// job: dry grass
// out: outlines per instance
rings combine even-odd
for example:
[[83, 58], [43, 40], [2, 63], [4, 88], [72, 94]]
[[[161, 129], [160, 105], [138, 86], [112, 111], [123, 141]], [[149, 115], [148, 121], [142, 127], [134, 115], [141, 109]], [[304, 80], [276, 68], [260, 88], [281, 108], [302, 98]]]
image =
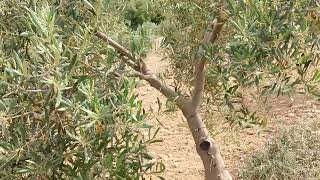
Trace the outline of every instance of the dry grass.
[[285, 131], [278, 137], [276, 137], [266, 145], [265, 149], [253, 156], [253, 157], [247, 164], [245, 168], [240, 171], [240, 179], [261, 180], [283, 180], [288, 179], [292, 180], [297, 179], [320, 179], [320, 122], [316, 120], [307, 127], [295, 126]]

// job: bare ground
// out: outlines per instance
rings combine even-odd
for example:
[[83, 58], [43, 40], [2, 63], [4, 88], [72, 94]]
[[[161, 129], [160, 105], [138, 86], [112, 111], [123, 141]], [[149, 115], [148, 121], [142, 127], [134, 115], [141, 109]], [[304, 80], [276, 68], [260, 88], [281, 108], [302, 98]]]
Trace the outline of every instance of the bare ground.
[[[229, 124], [227, 124], [223, 118], [212, 119], [214, 139], [219, 142], [227, 167], [231, 172], [235, 179], [238, 179], [238, 174], [239, 170], [250, 157], [256, 152], [263, 149], [266, 142], [287, 128], [291, 126], [302, 128], [308, 123], [315, 119], [319, 119], [320, 113], [320, 103], [300, 95], [296, 95], [291, 98], [285, 97], [269, 98], [267, 105], [272, 109], [268, 112], [269, 120], [266, 127], [257, 127], [244, 129], [242, 128], [235, 128], [231, 129]], [[149, 147], [149, 151], [153, 154], [157, 161], [161, 161], [165, 164], [166, 168], [165, 172], [161, 174], [165, 179], [174, 180], [198, 180], [203, 179], [204, 172], [201, 161], [195, 150], [194, 143], [182, 113], [179, 111], [167, 113], [163, 107], [158, 114], [158, 98], [164, 107], [166, 99], [155, 89], [151, 88], [148, 84], [142, 82], [138, 88], [139, 98], [143, 101], [145, 110], [149, 113], [148, 122], [157, 127], [161, 128], [157, 136], [158, 138], [163, 140], [163, 142], [154, 144]], [[156, 73], [167, 73], [168, 66], [168, 62], [162, 60], [161, 55], [152, 52], [146, 59], [146, 62], [152, 71]], [[166, 79], [166, 82], [170, 83], [170, 79]]]

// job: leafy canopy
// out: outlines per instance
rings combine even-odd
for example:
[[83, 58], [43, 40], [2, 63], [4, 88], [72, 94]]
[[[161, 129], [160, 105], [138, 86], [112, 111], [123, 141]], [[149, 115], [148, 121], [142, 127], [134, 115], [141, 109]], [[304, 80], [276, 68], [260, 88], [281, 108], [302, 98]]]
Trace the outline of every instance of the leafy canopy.
[[217, 12], [222, 8], [228, 19], [218, 42], [205, 48], [205, 56], [208, 60], [206, 92], [208, 102], [215, 104], [230, 122], [236, 124], [265, 124], [264, 120], [251, 111], [246, 102], [247, 95], [252, 93], [254, 99], [260, 99], [269, 95], [289, 95], [295, 92], [310, 93], [319, 97], [319, 72], [318, 67], [320, 43], [319, 34], [320, 21], [319, 17], [320, 11], [319, 2], [314, 0], [279, 0], [273, 1], [269, 0], [223, 1], [226, 5], [221, 7], [220, 2], [207, 1], [170, 1], [164, 10], [168, 13], [166, 21], [162, 26], [165, 39], [165, 45], [170, 49], [169, 54], [172, 59], [172, 67], [179, 70], [174, 71], [178, 86], [178, 91], [183, 91], [183, 84], [193, 84], [194, 62], [191, 61], [197, 52], [197, 47], [201, 40], [203, 32], [208, 23], [217, 17]]

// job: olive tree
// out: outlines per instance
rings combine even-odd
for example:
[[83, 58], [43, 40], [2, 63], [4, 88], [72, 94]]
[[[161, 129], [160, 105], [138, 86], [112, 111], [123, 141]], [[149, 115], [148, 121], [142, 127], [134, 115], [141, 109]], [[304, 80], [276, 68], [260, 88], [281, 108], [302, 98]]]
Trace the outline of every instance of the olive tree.
[[317, 67], [319, 56], [319, 2], [311, 0], [297, 1], [289, 1], [281, 0], [273, 1], [267, 0], [227, 1], [216, 2], [210, 1], [173, 1], [164, 1], [161, 6], [167, 18], [163, 26], [163, 35], [165, 39], [163, 45], [168, 47], [168, 53], [172, 61], [172, 66], [176, 71], [176, 80], [190, 85], [192, 93], [186, 97], [179, 89], [172, 89], [148, 69], [142, 58], [129, 51], [102, 32], [97, 31], [96, 35], [114, 47], [121, 55], [126, 63], [134, 70], [132, 74], [146, 81], [179, 107], [187, 120], [190, 131], [193, 136], [197, 151], [202, 160], [204, 166], [206, 179], [233, 179], [226, 167], [217, 143], [210, 136], [201, 116], [200, 109], [203, 96], [210, 102], [220, 107], [221, 111], [225, 113], [227, 118], [231, 123], [244, 124], [261, 124], [265, 123], [255, 112], [251, 112], [244, 102], [243, 92], [253, 87], [259, 96], [289, 94], [296, 91], [315, 95], [319, 95], [318, 89], [319, 73]]
[[[187, 120], [197, 151], [203, 162], [206, 179], [232, 179], [225, 164], [217, 142], [209, 134], [201, 112], [203, 100], [217, 106], [230, 123], [242, 125], [247, 124], [261, 124], [265, 123], [258, 113], [251, 112], [244, 100], [244, 92], [253, 89], [262, 97], [274, 94], [289, 94], [296, 91], [319, 96], [318, 83], [320, 76], [317, 66], [319, 55], [319, 2], [315, 0], [274, 0], [243, 0], [235, 1], [189, 0], [129, 1], [63, 1], [31, 1], [2, 1], [0, 15], [1, 50], [0, 65], [0, 116], [1, 120], [0, 167], [0, 176], [8, 179], [45, 177], [64, 178], [100, 178], [135, 179], [142, 178], [155, 165], [155, 172], [163, 170], [163, 166], [146, 160], [151, 159], [146, 150], [146, 145], [157, 141], [152, 134], [146, 140], [140, 132], [141, 127], [150, 128], [143, 120], [145, 115], [134, 91], [136, 77], [147, 82], [179, 107]], [[173, 89], [149, 70], [143, 59], [148, 51], [154, 27], [151, 22], [159, 23], [159, 18], [163, 21], [158, 27], [164, 38], [163, 45], [167, 50], [176, 80], [187, 87]], [[190, 87], [190, 92], [184, 90]]]

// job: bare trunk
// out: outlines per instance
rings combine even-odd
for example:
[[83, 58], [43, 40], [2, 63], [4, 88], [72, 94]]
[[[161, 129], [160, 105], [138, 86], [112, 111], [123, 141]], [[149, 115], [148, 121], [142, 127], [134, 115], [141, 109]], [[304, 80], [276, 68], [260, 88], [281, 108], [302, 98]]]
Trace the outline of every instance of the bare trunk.
[[202, 120], [201, 115], [197, 112], [194, 111], [191, 104], [181, 109], [184, 115], [187, 120], [189, 128], [193, 136], [196, 147], [197, 152], [201, 159], [202, 160], [205, 172], [205, 180], [230, 180], [233, 178], [225, 167], [225, 164], [220, 152], [219, 146], [209, 135], [206, 127]]

